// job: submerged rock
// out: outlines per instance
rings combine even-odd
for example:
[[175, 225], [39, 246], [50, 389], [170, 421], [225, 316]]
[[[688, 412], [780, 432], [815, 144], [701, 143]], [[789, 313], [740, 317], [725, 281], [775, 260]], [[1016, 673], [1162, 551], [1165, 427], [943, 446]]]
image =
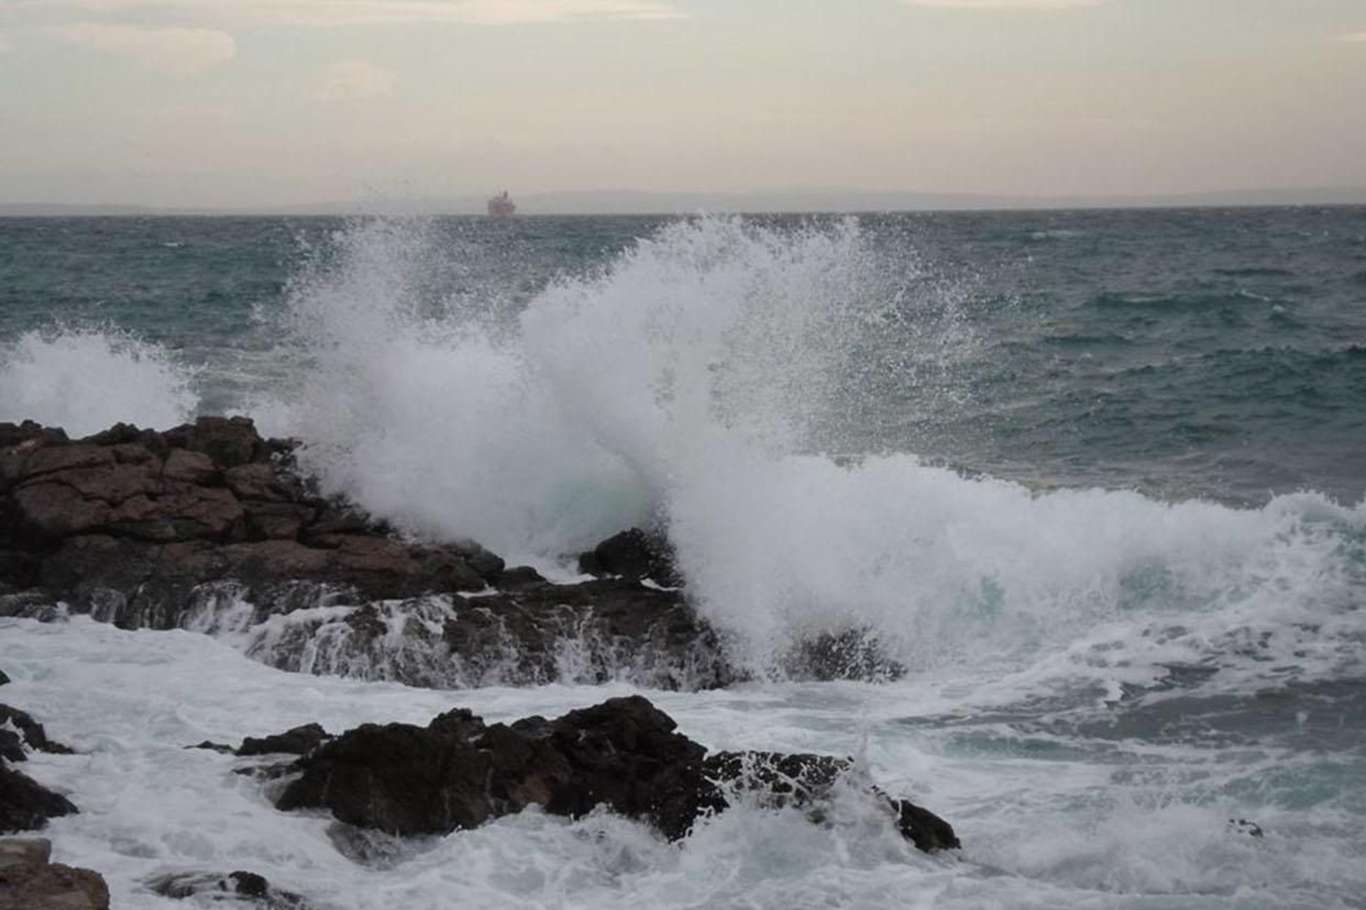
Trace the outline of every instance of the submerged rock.
[[[734, 680], [720, 639], [679, 594], [641, 585], [644, 576], [666, 584], [671, 560], [663, 540], [630, 530], [599, 545], [606, 572], [623, 577], [569, 586], [551, 584], [527, 566], [508, 571], [500, 558], [472, 542], [432, 544], [403, 539], [344, 500], [319, 496], [314, 482], [295, 473], [288, 442], [262, 439], [246, 418], [204, 418], [161, 434], [122, 424], [80, 441], [33, 424], [0, 424], [0, 615], [56, 620], [73, 611], [124, 627], [245, 633], [247, 654], [281, 669], [387, 679], [434, 687], [628, 679], [644, 685], [687, 689], [724, 685]], [[498, 587], [493, 596], [464, 597]]]
[[108, 910], [110, 903], [109, 891], [102, 877], [93, 871], [50, 863], [51, 843], [44, 839], [0, 839], [0, 910]]
[[[550, 720], [535, 716], [509, 724], [488, 725], [463, 708], [438, 716], [424, 728], [408, 724], [362, 725], [323, 745], [292, 765], [299, 777], [287, 785], [276, 802], [278, 809], [326, 808], [343, 824], [404, 836], [441, 834], [473, 827], [536, 804], [551, 814], [580, 817], [602, 804], [623, 815], [648, 822], [670, 839], [683, 838], [702, 815], [725, 809], [736, 792], [759, 793], [762, 804], [812, 806], [830, 798], [833, 787], [853, 772], [852, 762], [832, 756], [723, 753], [708, 756], [706, 748], [676, 732], [675, 722], [643, 697], [618, 698]], [[888, 812], [905, 836], [926, 851], [959, 846], [950, 825], [926, 810], [865, 788]]]
[[259, 738], [246, 737], [235, 753], [241, 757], [275, 754], [307, 754], [324, 742], [332, 738], [321, 726], [315, 723], [311, 723], [293, 728], [283, 733]]
[[273, 887], [262, 875], [246, 871], [235, 871], [225, 875], [201, 872], [186, 872], [157, 876], [147, 881], [148, 888], [158, 895], [173, 899], [183, 899], [201, 896], [215, 904], [228, 903], [255, 907], [261, 910], [309, 910], [310, 906], [302, 896]]
[[67, 798], [47, 789], [26, 775], [0, 762], [0, 834], [41, 829], [46, 826], [48, 819], [76, 813], [78, 809]]
[[12, 761], [26, 761], [25, 746], [33, 750], [56, 754], [71, 754], [72, 750], [66, 746], [48, 739], [42, 724], [36, 721], [28, 713], [0, 703], [0, 755]]

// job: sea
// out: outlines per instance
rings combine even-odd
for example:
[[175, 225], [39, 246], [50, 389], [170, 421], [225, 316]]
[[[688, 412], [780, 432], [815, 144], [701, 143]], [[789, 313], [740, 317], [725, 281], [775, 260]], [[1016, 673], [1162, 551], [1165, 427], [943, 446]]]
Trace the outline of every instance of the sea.
[[[1366, 207], [753, 216], [358, 219], [182, 217], [0, 219], [0, 420], [34, 419], [82, 436], [122, 421], [165, 430], [198, 414], [249, 414], [264, 433], [298, 438], [304, 468], [412, 536], [476, 539], [506, 558], [571, 581], [574, 555], [623, 527], [666, 527], [696, 608], [726, 635], [754, 680], [720, 691], [644, 691], [631, 682], [435, 691], [387, 681], [284, 673], [248, 659], [232, 641], [190, 631], [125, 631], [91, 621], [0, 620], [0, 667], [13, 678], [0, 698], [32, 713], [78, 756], [33, 755], [27, 770], [82, 808], [49, 826], [56, 860], [101, 871], [120, 909], [186, 906], [151, 894], [145, 882], [164, 872], [251, 870], [323, 908], [1364, 908], [1366, 891]], [[797, 810], [739, 806], [672, 845], [642, 824], [601, 811], [574, 821], [531, 811], [449, 836], [395, 844], [383, 860], [361, 865], [337, 850], [320, 815], [278, 813], [233, 757], [182, 748], [320, 722], [334, 733], [368, 720], [423, 722], [457, 705], [496, 721], [565, 710], [641, 691], [705, 746], [851, 755], [881, 788], [930, 808], [956, 826], [961, 851], [921, 855], [856, 799], [813, 823]], [[859, 628], [907, 670], [899, 679], [818, 683], [785, 677], [781, 657], [797, 640], [830, 628]]]

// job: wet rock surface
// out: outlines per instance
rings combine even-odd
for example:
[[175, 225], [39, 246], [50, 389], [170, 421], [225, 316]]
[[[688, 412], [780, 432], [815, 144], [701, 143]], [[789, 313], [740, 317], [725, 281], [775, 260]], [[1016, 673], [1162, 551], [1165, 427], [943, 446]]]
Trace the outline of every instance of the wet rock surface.
[[666, 536], [659, 532], [632, 528], [600, 542], [595, 548], [580, 555], [578, 565], [580, 572], [601, 577], [614, 576], [634, 580], [648, 579], [663, 587], [679, 587], [685, 582], [675, 566], [673, 549]]
[[[162, 433], [122, 425], [74, 442], [64, 432], [32, 424], [0, 424], [0, 615], [54, 620], [74, 611], [127, 628], [261, 631], [248, 648], [250, 655], [281, 669], [387, 679], [434, 687], [628, 679], [647, 685], [687, 689], [724, 685], [734, 680], [719, 639], [680, 594], [645, 586], [642, 577], [676, 581], [661, 539], [630, 530], [598, 547], [610, 578], [581, 585], [553, 585], [527, 566], [508, 570], [500, 558], [472, 542], [436, 545], [403, 539], [344, 500], [324, 497], [294, 469], [290, 442], [261, 439], [249, 419], [208, 417]], [[500, 593], [474, 598], [465, 596], [492, 586]]]
[[0, 756], [11, 761], [26, 761], [26, 749], [56, 754], [71, 754], [72, 749], [48, 738], [42, 724], [33, 719], [28, 713], [0, 703]]
[[[292, 764], [297, 775], [275, 801], [281, 811], [324, 807], [343, 824], [403, 836], [441, 834], [474, 827], [535, 804], [552, 814], [579, 818], [602, 804], [620, 814], [650, 823], [669, 839], [683, 838], [702, 815], [725, 810], [738, 793], [756, 794], [760, 805], [808, 807], [816, 811], [855, 772], [850, 760], [829, 756], [722, 752], [708, 756], [706, 748], [677, 732], [674, 721], [641, 696], [614, 699], [552, 719], [529, 717], [510, 724], [487, 724], [464, 708], [440, 715], [424, 727], [407, 724], [367, 724], [345, 733]], [[951, 826], [928, 811], [865, 786], [861, 787], [918, 848], [928, 851], [959, 846]]]
[[178, 900], [201, 897], [215, 904], [225, 904], [257, 908], [261, 910], [310, 910], [311, 906], [301, 895], [274, 887], [269, 881], [259, 874], [238, 870], [225, 875], [205, 872], [185, 872], [158, 876], [147, 881], [147, 888], [160, 896]]
[[65, 797], [48, 789], [33, 779], [0, 761], [0, 834], [36, 830], [46, 827], [48, 819], [72, 814], [78, 811], [75, 805]]
[[50, 863], [51, 843], [40, 838], [0, 839], [0, 910], [108, 910], [110, 903], [109, 891], [102, 877], [94, 871]]
[[[747, 677], [730, 662], [727, 640], [697, 614], [684, 589], [667, 538], [657, 531], [629, 528], [580, 556], [580, 569], [599, 578], [582, 584], [552, 584], [528, 567], [506, 568], [502, 559], [473, 542], [433, 544], [406, 539], [343, 499], [325, 496], [295, 469], [292, 442], [261, 438], [247, 418], [205, 417], [162, 433], [121, 424], [80, 441], [34, 423], [0, 424], [0, 615], [55, 621], [77, 612], [124, 628], [191, 629], [212, 634], [237, 633], [247, 655], [283, 670], [394, 681], [437, 688], [624, 680], [648, 687], [683, 689], [724, 687]], [[796, 679], [891, 679], [905, 672], [858, 629], [817, 633], [794, 649], [778, 670]]]

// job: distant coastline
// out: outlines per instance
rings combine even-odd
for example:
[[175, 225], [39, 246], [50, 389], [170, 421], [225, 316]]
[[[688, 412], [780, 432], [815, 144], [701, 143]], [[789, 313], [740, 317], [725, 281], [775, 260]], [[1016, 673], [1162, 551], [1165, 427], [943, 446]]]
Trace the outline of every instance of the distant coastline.
[[[520, 211], [527, 215], [672, 215], [702, 212], [764, 214], [879, 212], [1198, 208], [1366, 205], [1366, 188], [1327, 188], [1271, 189], [1135, 196], [1015, 196], [990, 194], [891, 192], [840, 189], [733, 193], [672, 193], [623, 190], [531, 193], [519, 196]], [[273, 206], [235, 207], [185, 207], [126, 204], [0, 203], [0, 217], [195, 216], [220, 216], [485, 215], [487, 199], [481, 195], [441, 197], [376, 198]]]

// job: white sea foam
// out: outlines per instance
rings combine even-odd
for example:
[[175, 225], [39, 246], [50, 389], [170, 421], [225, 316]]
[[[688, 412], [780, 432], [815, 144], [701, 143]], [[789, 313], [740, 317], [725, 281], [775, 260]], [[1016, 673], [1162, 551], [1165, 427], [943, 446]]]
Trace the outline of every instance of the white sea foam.
[[922, 281], [914, 259], [888, 258], [854, 220], [778, 230], [731, 218], [675, 222], [591, 274], [561, 278], [531, 300], [512, 325], [494, 318], [497, 307], [428, 299], [424, 275], [447, 255], [418, 224], [363, 222], [336, 237], [336, 255], [303, 272], [292, 289], [286, 326], [309, 370], [272, 412], [307, 442], [305, 461], [333, 487], [419, 532], [474, 537], [514, 561], [552, 562], [626, 526], [653, 519], [668, 527], [695, 598], [709, 619], [740, 638], [757, 667], [771, 667], [796, 636], [851, 627], [868, 629], [900, 660], [920, 669], [944, 662], [1076, 674], [1103, 647], [1123, 642], [1125, 668], [1104, 670], [1102, 685], [1150, 682], [1166, 660], [1202, 661], [1239, 645], [1228, 636], [1270, 634], [1273, 654], [1306, 650], [1305, 625], [1346, 635], [1313, 645], [1302, 665], [1325, 672], [1340, 670], [1359, 619], [1350, 613], [1365, 513], [1307, 494], [1281, 497], [1257, 511], [1200, 502], [1163, 503], [1124, 491], [1068, 490], [1041, 493], [991, 478], [968, 478], [901, 453], [849, 457], [846, 442], [878, 418], [871, 397], [895, 395], [909, 421], [957, 399], [952, 366], [979, 353], [957, 288]]
[[182, 423], [193, 413], [199, 400], [194, 390], [195, 370], [178, 362], [170, 352], [155, 344], [116, 329], [59, 329], [27, 332], [0, 348], [0, 420], [17, 421], [30, 418], [50, 426], [62, 427], [73, 437], [97, 432], [117, 422], [131, 422], [143, 427], [166, 428]]
[[[314, 813], [278, 813], [258, 782], [231, 772], [249, 762], [184, 746], [206, 739], [229, 743], [315, 720], [334, 733], [364, 722], [425, 722], [455, 705], [467, 706], [490, 721], [559, 713], [633, 691], [624, 685], [437, 692], [384, 683], [282, 673], [249, 660], [219, 640], [189, 632], [126, 631], [78, 617], [62, 625], [0, 619], [0, 659], [13, 679], [4, 698], [45, 722], [50, 736], [79, 750], [72, 756], [33, 754], [24, 771], [69, 794], [82, 813], [52, 821], [55, 860], [101, 871], [112, 887], [114, 907], [176, 907], [144, 889], [148, 877], [171, 872], [252, 870], [326, 908], [365, 910], [379, 906], [529, 908], [856, 906], [1190, 908], [1355, 907], [1366, 884], [1357, 852], [1365, 829], [1350, 809], [1358, 789], [1346, 756], [1289, 755], [1273, 747], [1238, 750], [1026, 738], [963, 702], [965, 725], [913, 723], [936, 698], [933, 679], [885, 686], [764, 684], [720, 693], [647, 693], [691, 737], [709, 746], [865, 755], [870, 775], [890, 792], [913, 798], [952, 821], [966, 846], [960, 856], [929, 857], [912, 850], [892, 831], [886, 817], [852, 796], [839, 802], [824, 825], [813, 824], [800, 814], [741, 807], [716, 817], [679, 845], [666, 844], [643, 825], [601, 813], [573, 822], [532, 811], [451, 836], [411, 842], [387, 868], [359, 866], [339, 853], [326, 834], [330, 819]], [[1232, 831], [1227, 821], [1251, 816], [1267, 831], [1262, 840]]]

